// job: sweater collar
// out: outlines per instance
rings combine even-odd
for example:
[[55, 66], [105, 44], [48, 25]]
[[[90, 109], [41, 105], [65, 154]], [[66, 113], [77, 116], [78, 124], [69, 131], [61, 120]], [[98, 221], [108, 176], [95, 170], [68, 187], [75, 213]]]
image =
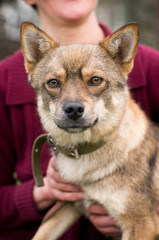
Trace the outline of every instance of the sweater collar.
[[[17, 51], [10, 59], [10, 61], [8, 73], [8, 81], [7, 88], [6, 103], [9, 105], [19, 105], [27, 103], [35, 103], [36, 101], [36, 95], [34, 90], [30, 85], [28, 81], [28, 77], [24, 66], [24, 59], [21, 51]], [[141, 47], [139, 43], [137, 54], [135, 58], [134, 67], [132, 71], [129, 75], [128, 84], [130, 89], [137, 88], [144, 86], [146, 83], [145, 76], [142, 59], [141, 52]], [[108, 27], [103, 24], [100, 23], [100, 26], [103, 30], [106, 36], [110, 35], [112, 33]]]

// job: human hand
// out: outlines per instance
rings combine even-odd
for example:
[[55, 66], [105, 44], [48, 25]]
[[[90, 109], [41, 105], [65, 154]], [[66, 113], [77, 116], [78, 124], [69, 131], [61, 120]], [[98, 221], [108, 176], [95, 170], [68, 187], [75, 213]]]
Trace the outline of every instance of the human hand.
[[57, 169], [55, 159], [56, 161], [56, 156], [54, 156], [50, 158], [50, 159], [46, 173], [46, 175], [44, 178], [44, 186], [42, 187], [38, 187], [34, 186], [33, 193], [33, 198], [36, 206], [39, 211], [44, 210], [50, 206], [56, 201], [58, 200], [67, 201], [73, 201], [83, 200], [84, 198], [84, 194], [81, 189], [80, 187], [74, 185], [69, 183], [64, 179], [61, 177]]
[[101, 205], [97, 204], [92, 204], [87, 210], [89, 211], [90, 215], [89, 214], [89, 219], [98, 231], [107, 236], [114, 237], [121, 236], [121, 230], [117, 225], [115, 221], [110, 217], [108, 213]]
[[159, 215], [159, 202], [156, 209], [156, 210], [158, 217]]

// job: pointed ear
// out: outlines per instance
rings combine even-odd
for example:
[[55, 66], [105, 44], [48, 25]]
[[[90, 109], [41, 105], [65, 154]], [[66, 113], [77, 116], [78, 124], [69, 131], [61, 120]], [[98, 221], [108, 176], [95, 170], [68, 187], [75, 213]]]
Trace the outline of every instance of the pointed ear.
[[138, 29], [138, 25], [135, 23], [131, 23], [127, 25], [126, 25], [118, 30], [114, 33], [106, 38], [100, 45], [105, 48], [107, 52], [114, 60], [115, 61], [122, 66], [124, 73], [129, 74], [132, 69], [133, 65], [133, 61], [136, 54], [138, 41], [139, 36]]
[[25, 62], [25, 66], [28, 73], [29, 73], [33, 70], [36, 65], [45, 55], [49, 50], [58, 46], [59, 45], [55, 42], [46, 34], [34, 25], [28, 22], [23, 22], [21, 28], [21, 39], [22, 51], [24, 56]]

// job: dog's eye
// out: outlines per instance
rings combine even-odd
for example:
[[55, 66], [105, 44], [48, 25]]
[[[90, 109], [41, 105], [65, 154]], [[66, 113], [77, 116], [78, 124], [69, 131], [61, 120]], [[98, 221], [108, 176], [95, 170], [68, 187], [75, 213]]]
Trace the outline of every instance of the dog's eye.
[[92, 86], [96, 86], [100, 85], [103, 81], [103, 78], [95, 76], [91, 78], [90, 79], [88, 82], [89, 85]]
[[62, 86], [61, 85], [60, 81], [56, 79], [51, 79], [47, 81], [47, 85], [51, 88], [54, 88]]

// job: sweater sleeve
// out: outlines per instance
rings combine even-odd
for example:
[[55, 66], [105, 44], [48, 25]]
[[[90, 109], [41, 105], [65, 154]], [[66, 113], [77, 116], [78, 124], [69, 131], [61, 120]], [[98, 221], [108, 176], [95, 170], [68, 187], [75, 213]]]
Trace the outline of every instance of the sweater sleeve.
[[0, 199], [1, 208], [0, 212], [1, 216], [0, 221], [0, 228], [5, 229], [19, 227], [28, 222], [36, 222], [36, 221], [40, 222], [42, 219], [42, 214], [38, 213], [35, 207], [32, 197], [32, 192], [34, 183], [33, 180], [29, 180], [18, 186], [11, 185], [5, 186], [0, 186]]
[[142, 57], [144, 65], [145, 74], [147, 83], [147, 97], [151, 114], [151, 117], [154, 122], [159, 122], [159, 51], [156, 50], [152, 48], [144, 46], [142, 46]]
[[6, 65], [7, 61], [0, 63], [0, 207], [0, 227], [1, 229], [18, 227], [22, 226], [25, 222], [40, 221], [42, 217], [35, 208], [32, 195], [33, 187], [34, 184], [33, 179], [24, 182], [20, 185], [15, 185], [15, 182], [13, 178], [13, 173], [15, 168], [16, 158], [16, 153], [13, 138], [14, 140], [12, 130], [9, 113], [9, 107], [5, 103], [5, 97], [7, 76]]

